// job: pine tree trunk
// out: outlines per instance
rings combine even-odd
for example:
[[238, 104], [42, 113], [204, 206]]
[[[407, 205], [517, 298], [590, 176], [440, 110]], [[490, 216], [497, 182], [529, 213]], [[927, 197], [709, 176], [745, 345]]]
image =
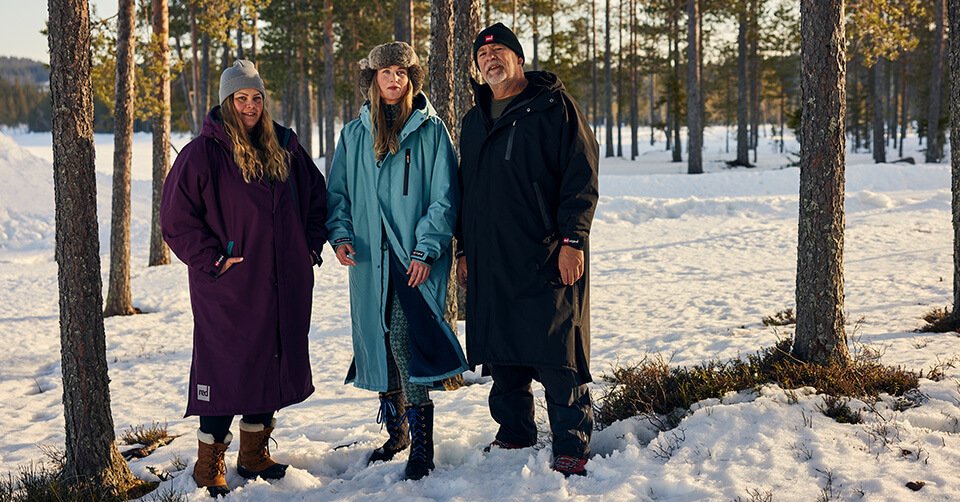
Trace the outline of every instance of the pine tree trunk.
[[[238, 4], [237, 9], [236, 46], [236, 59], [244, 59], [244, 50], [243, 45], [244, 29], [243, 6]], [[229, 60], [228, 65], [229, 67]]]
[[960, 0], [949, 0], [948, 7], [949, 37], [949, 68], [951, 80], [949, 105], [951, 112], [950, 133], [952, 211], [953, 237], [953, 260], [954, 264], [953, 275], [953, 301], [952, 317], [955, 324], [960, 322], [960, 315], [957, 310], [960, 305], [960, 83], [960, 65]]
[[903, 57], [901, 62], [900, 71], [902, 85], [900, 91], [901, 95], [900, 102], [900, 135], [898, 157], [903, 159], [904, 155], [903, 149], [909, 121], [908, 112], [908, 101], [907, 96], [908, 82], [906, 77], [907, 73], [907, 58]]
[[323, 0], [323, 7], [324, 11], [323, 18], [324, 68], [324, 88], [323, 92], [325, 116], [325, 135], [324, 170], [326, 178], [329, 179], [330, 169], [335, 148], [335, 121], [337, 109], [334, 92], [334, 57], [333, 40], [334, 36], [333, 27], [333, 13], [332, 0]]
[[761, 108], [761, 99], [759, 89], [761, 81], [759, 47], [759, 0], [750, 0], [750, 8], [748, 32], [749, 61], [748, 65], [749, 75], [748, 79], [749, 85], [749, 96], [748, 100], [750, 108], [750, 136], [749, 141], [750, 147], [754, 152], [754, 164], [757, 160], [757, 154]]
[[200, 89], [200, 67], [199, 47], [200, 43], [196, 19], [196, 8], [191, 2], [189, 12], [191, 32], [191, 47], [192, 63], [191, 67], [192, 85], [192, 107], [194, 115], [193, 123], [195, 128], [191, 133], [195, 137], [199, 135], [204, 116], [207, 110], [202, 106], [200, 99], [201, 94]]
[[531, 4], [531, 16], [533, 32], [532, 36], [533, 40], [533, 71], [540, 71], [539, 45], [540, 39], [538, 10], [535, 4]]
[[[455, 110], [454, 55], [454, 23], [453, 0], [431, 0], [431, 42], [429, 62], [430, 86], [430, 95], [431, 101], [439, 116], [445, 124], [454, 124], [457, 119]], [[444, 314], [444, 318], [455, 333], [457, 332], [458, 300], [456, 274], [456, 260], [453, 260], [451, 268], [447, 272], [449, 276], [447, 298]]]
[[591, 24], [590, 57], [591, 74], [592, 86], [591, 84], [592, 98], [591, 117], [595, 137], [600, 137], [598, 129], [600, 122], [598, 77], [597, 64], [597, 15], [596, 0], [591, 0], [591, 14], [592, 20]]
[[65, 453], [63, 479], [70, 484], [89, 482], [122, 494], [136, 481], [115, 445], [114, 426], [110, 408], [109, 383], [102, 309], [93, 127], [93, 95], [90, 71], [90, 26], [87, 0], [49, 0], [49, 25], [50, 83], [52, 109], [56, 237], [56, 255], [58, 266], [59, 301], [65, 435]]
[[934, 0], [936, 4], [936, 25], [933, 57], [931, 67], [931, 85], [929, 97], [927, 120], [927, 145], [925, 159], [926, 163], [940, 162], [943, 156], [943, 151], [940, 139], [939, 121], [941, 111], [942, 89], [942, 77], [944, 61], [944, 40], [946, 8], [946, 0]]
[[802, 104], [800, 190], [798, 235], [798, 259], [796, 285], [796, 336], [792, 355], [803, 361], [825, 364], [833, 362], [844, 364], [849, 360], [844, 323], [843, 263], [845, 138], [844, 120], [846, 103], [845, 74], [844, 0], [801, 0], [801, 86]]
[[604, 94], [605, 102], [605, 130], [606, 128], [605, 141], [606, 145], [605, 152], [606, 157], [614, 157], [613, 130], [613, 107], [612, 103], [613, 85], [612, 79], [611, 56], [610, 17], [610, 0], [606, 0], [605, 7], [605, 50], [604, 54], [605, 66], [605, 90]]
[[750, 167], [749, 156], [748, 113], [748, 83], [747, 60], [747, 23], [746, 2], [744, 1], [739, 13], [738, 36], [738, 81], [737, 94], [738, 98], [737, 111], [737, 156], [733, 165]]
[[211, 108], [210, 101], [210, 37], [208, 33], [203, 33], [201, 39], [201, 56], [200, 79], [200, 85], [199, 89], [200, 97], [200, 109], [205, 114]]
[[700, 51], [699, 0], [687, 0], [688, 28], [688, 45], [687, 49], [688, 61], [687, 95], [688, 139], [688, 174], [703, 174], [702, 159], [702, 123], [700, 95]]
[[651, 72], [648, 77], [648, 90], [649, 112], [650, 143], [651, 146], [655, 145], [656, 110], [655, 99], [656, 73]]
[[638, 143], [639, 87], [639, 70], [637, 67], [637, 42], [635, 4], [635, 0], [630, 0], [630, 30], [629, 34], [630, 44], [630, 61], [628, 65], [630, 73], [630, 83], [628, 91], [629, 99], [630, 132], [631, 138], [631, 160], [635, 159], [639, 156]]
[[[187, 116], [189, 117], [192, 136], [198, 136], [199, 126], [196, 121], [196, 113], [194, 109], [193, 97], [190, 91], [187, 79], [187, 73], [185, 69], [179, 76], [179, 80], [181, 84], [181, 88], [183, 93]], [[174, 38], [178, 59], [185, 62], [182, 45], [179, 37]]]
[[162, 237], [159, 214], [163, 185], [170, 167], [171, 96], [169, 65], [169, 12], [167, 0], [152, 0], [152, 15], [153, 37], [157, 44], [157, 52], [153, 56], [163, 70], [158, 76], [155, 86], [155, 98], [159, 105], [160, 113], [152, 119], [153, 150], [152, 155], [152, 212], [149, 266], [165, 265], [170, 263], [170, 252]]
[[872, 68], [873, 86], [873, 155], [873, 160], [877, 163], [886, 163], [886, 146], [884, 124], [884, 73], [883, 68], [884, 60], [879, 57]]
[[104, 316], [129, 315], [137, 313], [133, 306], [130, 279], [130, 208], [133, 114], [135, 31], [135, 0], [119, 0], [116, 54], [115, 106], [114, 115], [115, 122], [114, 135], [115, 140], [111, 223], [109, 283], [104, 312]]
[[454, 0], [454, 33], [460, 34], [454, 40], [454, 100], [454, 112], [455, 118], [452, 124], [447, 124], [455, 147], [459, 150], [461, 119], [474, 104], [474, 98], [472, 86], [469, 80], [480, 78], [473, 59], [473, 38], [482, 29], [481, 22], [481, 0]]
[[680, 68], [680, 53], [679, 42], [681, 35], [679, 23], [680, 12], [679, 7], [673, 11], [672, 29], [673, 37], [673, 66], [672, 70], [673, 74], [672, 81], [673, 88], [671, 94], [674, 101], [673, 128], [673, 139], [672, 162], [682, 162], [682, 154], [680, 108], [680, 87], [681, 83]]
[[617, 61], [618, 65], [617, 70], [617, 82], [616, 95], [617, 105], [616, 109], [617, 145], [617, 157], [623, 158], [623, 143], [622, 128], [624, 115], [623, 112], [623, 102], [622, 97], [624, 93], [622, 72], [623, 68], [623, 1], [621, 0], [618, 4], [618, 42]]
[[298, 58], [300, 75], [298, 87], [299, 87], [300, 112], [301, 118], [300, 130], [297, 131], [299, 141], [310, 158], [313, 158], [312, 139], [312, 107], [310, 101], [311, 90], [310, 87], [311, 81], [309, 75], [309, 69], [306, 52], [306, 38], [304, 35], [300, 48], [300, 54]]
[[[318, 61], [312, 61], [319, 66], [313, 68], [317, 78], [313, 82], [313, 89], [315, 93], [313, 97], [317, 105], [316, 112], [316, 118], [318, 125], [318, 149], [315, 154], [319, 157], [324, 156], [325, 149], [324, 146], [324, 122], [323, 89], [322, 72]], [[316, 54], [322, 54], [322, 45], [321, 47]], [[322, 36], [319, 38], [322, 44]], [[320, 27], [322, 30], [322, 23]]]
[[414, 17], [413, 4], [412, 0], [395, 0], [394, 9], [394, 34], [395, 40], [406, 42], [412, 46], [414, 43], [414, 32], [413, 23]]
[[[454, 91], [455, 100], [454, 104], [455, 118], [454, 122], [448, 125], [452, 140], [459, 153], [460, 142], [461, 124], [462, 119], [474, 104], [474, 95], [470, 80], [479, 78], [479, 73], [474, 63], [472, 50], [473, 38], [482, 28], [481, 23], [481, 0], [454, 0], [454, 32], [461, 35], [454, 39]], [[459, 287], [455, 274], [456, 266], [456, 260], [454, 260], [448, 284], [448, 297], [455, 294], [457, 301], [457, 317], [461, 320], [465, 319], [466, 308], [458, 308], [466, 305], [466, 289]], [[456, 249], [454, 240], [452, 249]]]
[[254, 9], [252, 14], [251, 33], [251, 41], [250, 60], [255, 64], [253, 65], [258, 66], [257, 61], [258, 31], [258, 13], [257, 9]]

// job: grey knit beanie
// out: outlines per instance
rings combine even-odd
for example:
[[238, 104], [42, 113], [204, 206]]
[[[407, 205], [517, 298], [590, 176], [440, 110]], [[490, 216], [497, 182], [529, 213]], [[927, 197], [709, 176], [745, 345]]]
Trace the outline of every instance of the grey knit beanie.
[[362, 59], [359, 63], [360, 71], [358, 84], [364, 97], [369, 98], [369, 89], [378, 70], [395, 65], [407, 69], [408, 78], [412, 87], [413, 95], [416, 96], [422, 89], [424, 78], [424, 72], [419, 63], [419, 59], [414, 50], [407, 42], [395, 41], [376, 46], [370, 52], [367, 58]]
[[251, 61], [244, 59], [234, 61], [236, 62], [232, 66], [223, 71], [220, 79], [219, 94], [220, 103], [237, 91], [243, 89], [251, 88], [259, 90], [265, 98], [266, 94], [264, 84], [255, 66]]

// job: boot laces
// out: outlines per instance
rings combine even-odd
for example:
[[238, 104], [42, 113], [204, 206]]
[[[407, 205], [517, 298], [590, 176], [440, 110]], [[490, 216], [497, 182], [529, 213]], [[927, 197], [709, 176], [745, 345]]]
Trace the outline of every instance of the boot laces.
[[226, 473], [225, 456], [226, 450], [225, 448], [217, 451], [215, 455], [214, 461], [210, 464], [210, 477], [214, 478], [225, 475]]
[[411, 438], [411, 444], [410, 459], [416, 459], [422, 461], [427, 461], [427, 453], [426, 449], [427, 437], [426, 425], [417, 407], [412, 407], [407, 410], [406, 417], [408, 421]]

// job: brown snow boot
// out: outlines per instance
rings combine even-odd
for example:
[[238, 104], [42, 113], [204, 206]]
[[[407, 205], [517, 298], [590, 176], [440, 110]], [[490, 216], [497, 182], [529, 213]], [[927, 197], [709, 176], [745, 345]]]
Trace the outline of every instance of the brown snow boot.
[[240, 432], [240, 449], [237, 464], [237, 472], [243, 477], [248, 479], [258, 477], [266, 479], [279, 479], [283, 478], [288, 465], [276, 463], [270, 456], [269, 442], [276, 423], [274, 418], [269, 427], [259, 424], [250, 424], [241, 420], [239, 424]]
[[410, 443], [408, 424], [405, 413], [406, 403], [401, 390], [379, 394], [380, 402], [380, 409], [376, 422], [385, 425], [389, 435], [388, 440], [380, 447], [375, 449], [368, 460], [368, 464], [380, 461], [389, 461], [399, 452], [407, 448]]
[[193, 477], [199, 488], [206, 488], [211, 497], [225, 496], [230, 491], [225, 478], [226, 469], [224, 458], [225, 453], [232, 439], [232, 435], [228, 432], [223, 443], [216, 443], [213, 435], [198, 430], [198, 458], [194, 468]]

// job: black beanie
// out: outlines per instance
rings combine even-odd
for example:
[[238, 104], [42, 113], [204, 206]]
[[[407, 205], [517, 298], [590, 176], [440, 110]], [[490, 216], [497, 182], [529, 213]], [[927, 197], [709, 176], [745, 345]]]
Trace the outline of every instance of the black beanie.
[[522, 47], [514, 32], [500, 22], [486, 28], [480, 32], [475, 40], [473, 47], [473, 53], [475, 64], [477, 64], [477, 54], [480, 48], [484, 45], [492, 43], [497, 43], [506, 46], [514, 52], [521, 58], [525, 59]]

